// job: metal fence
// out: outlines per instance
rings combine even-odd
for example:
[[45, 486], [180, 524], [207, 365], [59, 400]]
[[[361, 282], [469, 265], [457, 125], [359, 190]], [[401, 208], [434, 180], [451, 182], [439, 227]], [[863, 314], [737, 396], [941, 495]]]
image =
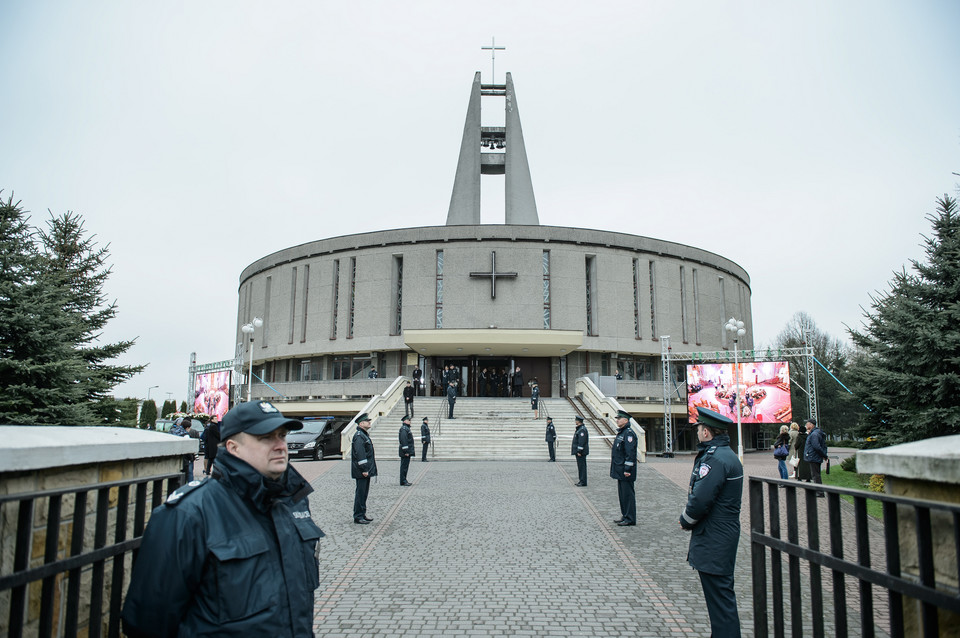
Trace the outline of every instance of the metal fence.
[[[844, 638], [852, 633], [864, 636], [887, 635], [898, 637], [909, 635], [938, 636], [945, 623], [956, 622], [960, 609], [958, 557], [960, 553], [960, 505], [906, 498], [883, 494], [752, 476], [749, 483], [754, 619], [755, 637], [775, 636], [811, 634], [816, 638], [826, 635]], [[871, 500], [881, 503], [882, 521], [868, 516], [867, 505]], [[786, 518], [786, 539], [782, 535], [781, 516]], [[841, 498], [850, 497], [852, 505]]]
[[[40, 582], [39, 615], [36, 631], [31, 628], [30, 633], [45, 637], [53, 635], [75, 636], [85, 623], [86, 634], [92, 638], [100, 636], [105, 626], [110, 637], [119, 636], [121, 602], [125, 590], [124, 579], [127, 553], [137, 553], [146, 522], [148, 499], [152, 510], [163, 502], [164, 497], [179, 486], [183, 475], [176, 473], [50, 490], [0, 496], [0, 505], [8, 519], [16, 512], [16, 526], [12, 574], [0, 575], [0, 596], [9, 600], [8, 635], [15, 638], [24, 635], [29, 604], [28, 588]], [[43, 549], [42, 562], [30, 559], [41, 540]], [[106, 613], [104, 609], [104, 593], [109, 592]], [[87, 526], [87, 518], [93, 519], [92, 531]], [[81, 609], [87, 609], [86, 619], [81, 618]], [[131, 502], [133, 506], [132, 521], [129, 514]], [[61, 540], [61, 529], [68, 531]]]

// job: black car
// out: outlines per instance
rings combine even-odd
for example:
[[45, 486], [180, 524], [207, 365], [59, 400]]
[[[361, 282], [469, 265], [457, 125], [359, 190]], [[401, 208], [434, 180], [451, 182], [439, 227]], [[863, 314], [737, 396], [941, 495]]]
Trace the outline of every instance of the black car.
[[287, 444], [290, 458], [307, 458], [318, 460], [332, 456], [342, 456], [341, 443], [341, 434], [350, 422], [350, 417], [322, 416], [324, 417], [307, 417], [303, 419], [303, 429], [298, 431], [292, 431], [287, 434]]

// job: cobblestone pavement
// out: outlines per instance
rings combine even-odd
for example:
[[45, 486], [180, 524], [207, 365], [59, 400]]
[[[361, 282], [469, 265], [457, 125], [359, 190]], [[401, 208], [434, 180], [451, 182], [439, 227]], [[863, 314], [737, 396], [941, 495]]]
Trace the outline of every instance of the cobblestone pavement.
[[[619, 527], [611, 522], [620, 517], [615, 482], [609, 478], [609, 456], [599, 452], [588, 464], [589, 487], [576, 488], [576, 465], [571, 457], [560, 457], [559, 463], [502, 461], [411, 463], [411, 487], [400, 487], [398, 460], [378, 460], [380, 479], [371, 485], [367, 513], [376, 520], [362, 527], [352, 522], [353, 483], [347, 462], [297, 463], [298, 469], [307, 476], [315, 465], [326, 466], [313, 480], [312, 511], [327, 536], [321, 540], [320, 580], [315, 609], [315, 631], [322, 636], [708, 636], [709, 630], [699, 579], [685, 561], [688, 536], [677, 524], [686, 491], [649, 465], [641, 466], [638, 476], [638, 527]], [[737, 590], [744, 636], [753, 635], [747, 543], [743, 539], [738, 559]]]

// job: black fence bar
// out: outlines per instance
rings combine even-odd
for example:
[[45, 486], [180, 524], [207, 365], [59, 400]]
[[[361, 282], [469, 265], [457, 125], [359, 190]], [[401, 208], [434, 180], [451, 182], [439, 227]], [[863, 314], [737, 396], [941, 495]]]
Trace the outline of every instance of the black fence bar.
[[[849, 631], [846, 613], [846, 590], [845, 575], [840, 571], [833, 569], [832, 574], [832, 579], [834, 599], [834, 613], [835, 633], [838, 638], [847, 638]], [[831, 553], [834, 557], [842, 559], [844, 555], [842, 537], [842, 525], [839, 495], [832, 493], [828, 495], [828, 513]]]
[[[67, 601], [65, 619], [65, 636], [75, 636], [78, 632], [78, 627], [81, 575], [81, 567], [79, 565], [67, 571], [68, 575]], [[87, 491], [77, 492], [75, 498], [72, 536], [71, 543], [71, 556], [80, 556], [82, 553], [85, 528], [86, 515]]]
[[[933, 517], [953, 527], [953, 543], [948, 536], [939, 539], [960, 554], [960, 505], [773, 479], [750, 477], [751, 544], [754, 578], [755, 636], [762, 638], [769, 635], [767, 608], [773, 607], [775, 631], [786, 626], [784, 617], [777, 618], [776, 611], [783, 603], [784, 596], [790, 596], [790, 629], [793, 636], [803, 636], [805, 631], [819, 637], [825, 635], [824, 618], [834, 617], [831, 635], [846, 636], [850, 631], [848, 614], [858, 620], [860, 636], [874, 636], [889, 614], [889, 634], [894, 638], [905, 636], [904, 598], [918, 600], [920, 633], [925, 636], [937, 635], [939, 610], [960, 613], [960, 594], [950, 581], [938, 584], [934, 561]], [[869, 501], [880, 501], [883, 511], [882, 529], [884, 549], [878, 547], [879, 523], [871, 536], [867, 505]], [[901, 556], [901, 533], [911, 528], [900, 529], [898, 523], [908, 511], [915, 528], [905, 540], [906, 546], [916, 540], [917, 556]], [[822, 569], [832, 570], [832, 579], [825, 584], [832, 589], [832, 611], [824, 608]], [[778, 572], [785, 559], [789, 567], [788, 594], [778, 587]], [[801, 540], [797, 490], [804, 491], [805, 537]], [[874, 567], [870, 550], [886, 554], [886, 569]], [[829, 526], [829, 550], [820, 548], [821, 522]], [[876, 610], [875, 588], [885, 591], [886, 610]], [[901, 564], [914, 564], [915, 559], [919, 572], [913, 576], [901, 574]], [[767, 593], [767, 548], [770, 552], [772, 600]], [[854, 503], [852, 512], [841, 509], [840, 496], [850, 496]], [[844, 534], [853, 535], [848, 544], [857, 549], [847, 558], [844, 551]], [[786, 516], [787, 540], [782, 539], [780, 526], [781, 506]], [[818, 505], [823, 502], [815, 492], [826, 492], [826, 522]], [[857, 579], [853, 589], [847, 590], [847, 578]], [[785, 495], [785, 504], [781, 505], [780, 494]]]
[[[867, 501], [865, 497], [858, 496], [854, 498], [854, 506], [857, 549], [858, 563], [866, 567], [871, 567], [870, 550], [870, 543], [867, 518]], [[868, 581], [860, 580], [859, 585], [860, 603], [859, 601], [861, 629], [864, 636], [871, 637], [875, 635], [872, 587]]]
[[[771, 575], [773, 600], [778, 602], [773, 605], [774, 633], [775, 638], [784, 638], [785, 625], [782, 601], [783, 595], [782, 555], [779, 551], [771, 549]], [[770, 509], [770, 534], [775, 538], [780, 538], [780, 510], [779, 506], [780, 498], [779, 486], [769, 485]]]
[[[88, 636], [99, 636], [106, 625], [111, 636], [120, 636], [119, 614], [125, 587], [124, 580], [126, 555], [139, 547], [145, 526], [148, 489], [153, 486], [152, 502], [157, 505], [163, 503], [165, 487], [172, 491], [179, 486], [183, 474], [178, 472], [156, 476], [0, 496], [0, 505], [16, 506], [18, 510], [13, 572], [0, 577], [0, 591], [10, 591], [8, 635], [17, 638], [25, 634], [27, 618], [27, 587], [40, 582], [39, 619], [31, 633], [44, 637], [56, 634], [71, 636], [81, 633], [79, 615], [84, 602], [89, 602]], [[40, 499], [46, 499], [46, 522], [41, 533], [45, 533], [43, 563], [31, 568], [31, 554], [35, 535], [34, 518]], [[93, 549], [84, 553], [88, 499], [91, 491], [97, 492]], [[72, 522], [69, 543], [69, 555], [60, 559], [62, 525]], [[131, 525], [129, 513], [131, 488], [135, 487], [133, 538], [128, 538]], [[74, 512], [63, 519], [64, 496], [72, 496]], [[89, 588], [80, 587], [83, 570], [93, 566]], [[65, 592], [63, 607], [59, 608], [57, 589], [62, 587], [59, 578], [64, 578]], [[102, 598], [106, 588], [110, 591], [109, 611], [104, 615]], [[106, 560], [113, 560], [109, 577], [104, 574]], [[110, 494], [113, 489], [116, 500], [111, 517]], [[106, 543], [109, 535], [113, 535], [113, 544]], [[59, 618], [63, 627], [54, 626]]]

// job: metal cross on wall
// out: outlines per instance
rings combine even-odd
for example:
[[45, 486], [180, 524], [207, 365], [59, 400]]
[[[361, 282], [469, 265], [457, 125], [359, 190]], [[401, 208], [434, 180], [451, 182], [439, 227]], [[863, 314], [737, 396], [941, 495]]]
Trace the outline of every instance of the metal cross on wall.
[[490, 272], [470, 272], [469, 275], [472, 278], [490, 278], [491, 286], [491, 298], [495, 300], [495, 286], [497, 277], [515, 278], [518, 276], [518, 272], [496, 272], [496, 251], [491, 251], [491, 267]]
[[506, 50], [503, 46], [499, 47], [495, 46], [495, 39], [493, 36], [491, 39], [491, 46], [482, 46], [481, 49], [484, 50], [491, 50], [491, 70], [492, 68], [490, 84], [495, 84], [495, 54], [496, 50]]

